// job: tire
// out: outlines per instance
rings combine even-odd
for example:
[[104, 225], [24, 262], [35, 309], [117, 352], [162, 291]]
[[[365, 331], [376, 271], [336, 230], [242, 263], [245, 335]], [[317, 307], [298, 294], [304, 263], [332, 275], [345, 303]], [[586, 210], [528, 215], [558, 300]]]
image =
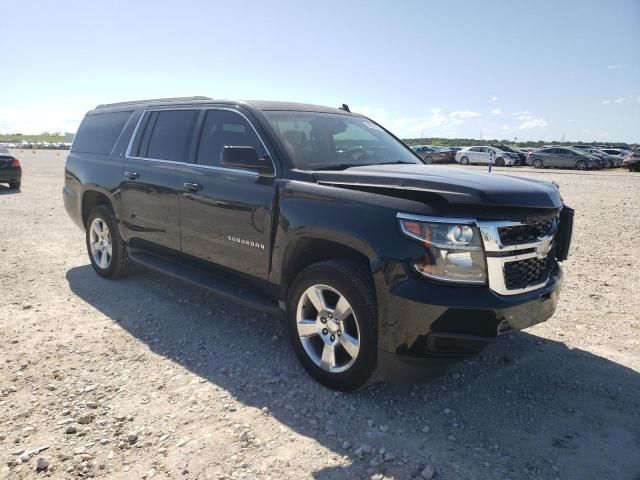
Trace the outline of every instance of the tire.
[[[329, 388], [342, 391], [354, 390], [364, 385], [371, 376], [376, 364], [377, 348], [377, 304], [371, 275], [366, 267], [348, 260], [332, 260], [311, 265], [300, 273], [291, 287], [287, 303], [287, 320], [292, 347], [299, 361], [312, 378]], [[352, 312], [343, 315], [337, 311]]]
[[544, 166], [542, 160], [538, 159], [534, 159], [532, 163], [532, 166], [537, 169], [542, 169]]
[[575, 165], [576, 169], [581, 170], [587, 170], [588, 167], [586, 161], [582, 160], [578, 160]]
[[9, 186], [11, 189], [19, 190], [21, 187], [21, 182], [11, 182], [10, 181]]
[[460, 159], [460, 163], [463, 165], [469, 165], [469, 159], [465, 156]]
[[505, 162], [503, 158], [497, 158], [496, 161], [496, 166], [503, 167], [505, 166]]
[[[87, 251], [93, 268], [100, 276], [111, 279], [123, 277], [130, 273], [132, 266], [125, 244], [118, 232], [112, 210], [107, 205], [99, 205], [90, 212], [85, 227], [86, 235], [85, 235]], [[101, 236], [99, 230], [103, 232]]]

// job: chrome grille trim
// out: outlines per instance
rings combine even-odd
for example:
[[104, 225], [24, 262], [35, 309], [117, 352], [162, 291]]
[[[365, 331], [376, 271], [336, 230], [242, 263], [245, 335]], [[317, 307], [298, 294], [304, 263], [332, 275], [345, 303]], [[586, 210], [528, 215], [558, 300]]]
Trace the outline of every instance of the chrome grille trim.
[[478, 221], [477, 224], [480, 230], [485, 252], [506, 252], [528, 250], [534, 249], [533, 251], [506, 256], [486, 256], [488, 284], [490, 289], [501, 295], [513, 295], [525, 293], [544, 287], [548, 280], [548, 275], [539, 283], [516, 289], [507, 289], [504, 273], [504, 267], [506, 263], [533, 258], [547, 257], [553, 246], [554, 234], [542, 237], [536, 241], [522, 244], [504, 245], [500, 239], [499, 228], [524, 225], [524, 222], [504, 221]]
[[527, 221], [481, 221], [470, 218], [460, 218], [438, 217], [399, 213], [396, 218], [436, 223], [451, 223], [476, 225], [480, 231], [485, 252], [502, 253], [502, 255], [496, 256], [485, 255], [487, 270], [487, 283], [490, 289], [499, 294], [507, 296], [525, 293], [544, 287], [550, 279], [548, 275], [537, 284], [515, 289], [507, 289], [504, 273], [504, 267], [506, 263], [533, 258], [541, 258], [549, 256], [554, 244], [554, 240], [557, 228], [553, 233], [543, 237], [539, 237], [536, 241], [527, 243], [506, 245], [502, 243], [499, 233], [499, 228], [527, 225]]

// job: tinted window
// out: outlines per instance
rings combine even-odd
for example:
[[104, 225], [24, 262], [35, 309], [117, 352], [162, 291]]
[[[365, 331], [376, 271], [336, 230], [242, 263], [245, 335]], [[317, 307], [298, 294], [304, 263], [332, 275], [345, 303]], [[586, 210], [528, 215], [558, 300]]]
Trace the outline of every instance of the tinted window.
[[475, 152], [481, 152], [482, 150], [482, 148], [480, 147], [473, 147], [469, 149], [470, 151]]
[[173, 110], [153, 112], [150, 115], [142, 139], [139, 156], [148, 158], [175, 161], [187, 161], [189, 145], [192, 137], [193, 128], [198, 114], [197, 110]]
[[127, 121], [131, 117], [132, 111], [125, 111], [123, 112], [117, 112], [87, 115], [82, 122], [74, 139], [73, 148], [74, 152], [105, 154], [110, 153]]
[[267, 154], [257, 136], [249, 123], [240, 115], [231, 111], [221, 110], [210, 110], [206, 114], [199, 143], [197, 155], [197, 163], [212, 166], [220, 166], [221, 152], [225, 146], [249, 146], [255, 148], [260, 158]]

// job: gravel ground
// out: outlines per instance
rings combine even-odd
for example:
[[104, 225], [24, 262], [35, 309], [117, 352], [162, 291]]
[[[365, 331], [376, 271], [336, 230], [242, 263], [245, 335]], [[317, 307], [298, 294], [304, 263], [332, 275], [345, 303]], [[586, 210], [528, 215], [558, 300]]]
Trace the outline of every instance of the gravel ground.
[[376, 384], [353, 394], [334, 393], [316, 384], [299, 367], [286, 341], [282, 319], [235, 306], [199, 289], [137, 267], [132, 277], [119, 281], [104, 280], [93, 273], [85, 251], [83, 234], [66, 215], [61, 198], [65, 152], [16, 152], [24, 167], [23, 189], [19, 194], [0, 186], [0, 478], [52, 478], [293, 479], [426, 478], [455, 479], [640, 479], [640, 201], [640, 175], [619, 171], [581, 172], [511, 169], [507, 172], [559, 182], [565, 201], [577, 210], [577, 224], [571, 259], [565, 263], [566, 285], [557, 313], [549, 322], [500, 338], [477, 358], [458, 364], [431, 382], [413, 386]]

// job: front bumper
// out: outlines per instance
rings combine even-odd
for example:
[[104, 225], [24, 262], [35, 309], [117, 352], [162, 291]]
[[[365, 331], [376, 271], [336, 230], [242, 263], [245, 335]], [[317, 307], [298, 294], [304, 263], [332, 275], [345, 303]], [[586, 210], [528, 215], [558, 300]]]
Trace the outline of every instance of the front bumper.
[[417, 277], [409, 277], [383, 296], [384, 305], [379, 320], [378, 370], [381, 377], [389, 381], [404, 381], [429, 376], [429, 370], [440, 371], [442, 366], [477, 353], [498, 336], [502, 334], [523, 329], [545, 321], [555, 312], [562, 283], [562, 270], [556, 263], [546, 284], [539, 289], [516, 295], [500, 295], [485, 287], [468, 287], [457, 285], [434, 284]]

